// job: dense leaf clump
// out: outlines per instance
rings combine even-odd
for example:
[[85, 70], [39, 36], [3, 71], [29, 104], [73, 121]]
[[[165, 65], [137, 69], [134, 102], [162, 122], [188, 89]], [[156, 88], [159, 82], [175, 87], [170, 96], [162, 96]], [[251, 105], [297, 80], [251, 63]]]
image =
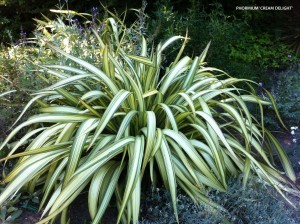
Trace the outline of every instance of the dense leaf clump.
[[[88, 187], [88, 208], [93, 223], [99, 223], [111, 199], [115, 198], [119, 212], [118, 222], [137, 223], [140, 209], [141, 185], [148, 183], [162, 183], [170, 193], [177, 220], [177, 187], [181, 188], [195, 203], [204, 202], [214, 207], [221, 207], [206, 196], [206, 192], [212, 188], [222, 192], [227, 191], [228, 177], [243, 173], [243, 183], [245, 187], [250, 173], [258, 175], [261, 179], [274, 186], [284, 198], [283, 190], [298, 194], [293, 188], [296, 177], [287, 157], [277, 140], [273, 136], [263, 125], [263, 105], [275, 105], [272, 96], [266, 91], [270, 101], [257, 97], [250, 81], [233, 78], [218, 69], [206, 66], [205, 59], [209, 45], [205, 49], [202, 54], [193, 58], [182, 56], [188, 37], [175, 36], [154, 47], [150, 47], [144, 37], [137, 32], [133, 42], [128, 32], [133, 30], [125, 27], [118, 18], [108, 18], [103, 24], [104, 28], [100, 33], [91, 27], [96, 43], [98, 58], [97, 65], [69, 54], [52, 43], [50, 38], [42, 44], [52, 51], [65, 57], [65, 63], [38, 65], [37, 73], [48, 82], [48, 86], [31, 94], [32, 98], [25, 107], [24, 112], [33, 104], [39, 105], [39, 112], [13, 129], [0, 148], [3, 149], [22, 128], [30, 127], [28, 132], [15, 144], [11, 144], [8, 156], [0, 161], [18, 158], [17, 166], [3, 179], [7, 186], [5, 190], [0, 196], [0, 204], [9, 198], [22, 187], [26, 187], [30, 192], [42, 188], [43, 194], [40, 208], [44, 208], [43, 219], [38, 223], [45, 223], [56, 218], [61, 213], [61, 223], [66, 222], [68, 207], [84, 189]], [[182, 46], [173, 61], [166, 65], [163, 60], [164, 53], [169, 46], [176, 41], [183, 41]], [[248, 109], [249, 104], [257, 104], [260, 111], [262, 122], [258, 122]], [[279, 156], [284, 173], [276, 167], [273, 156], [274, 152]], [[23, 152], [17, 151], [25, 143], [26, 148]]]

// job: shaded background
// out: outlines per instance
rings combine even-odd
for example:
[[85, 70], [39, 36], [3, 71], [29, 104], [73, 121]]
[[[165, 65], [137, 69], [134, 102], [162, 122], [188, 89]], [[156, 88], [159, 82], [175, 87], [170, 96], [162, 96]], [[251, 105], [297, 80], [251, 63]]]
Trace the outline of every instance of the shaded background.
[[[153, 1], [148, 0], [147, 5], [146, 12], [152, 19], [156, 19], [157, 15], [155, 13], [159, 7], [159, 5], [171, 5], [174, 11], [175, 11], [182, 15], [188, 12], [187, 9], [193, 8], [196, 9], [203, 10], [209, 13], [213, 8], [213, 5], [217, 3], [221, 4], [226, 15], [231, 15], [240, 18], [247, 16], [252, 18], [247, 21], [252, 28], [258, 29], [271, 30], [275, 28], [285, 28], [285, 33], [289, 26], [297, 24], [300, 26], [300, 3], [296, 0], [279, 0], [275, 1], [259, 0], [244, 0], [240, 1], [236, 0], [231, 1], [219, 0], [215, 1], [203, 0], [194, 1], [196, 0], [159, 0]], [[88, 0], [84, 1], [80, 0], [51, 0], [47, 1], [33, 0], [0, 0], [0, 41], [6, 43], [11, 41], [11, 38], [18, 38], [21, 31], [29, 33], [35, 28], [35, 24], [31, 18], [41, 18], [41, 13], [52, 18], [55, 16], [48, 11], [52, 8], [57, 8], [63, 4], [65, 9], [67, 4], [68, 8], [80, 12], [90, 12], [93, 7], [97, 6], [100, 8], [99, 0]], [[104, 0], [100, 2], [110, 9], [118, 12], [122, 12], [129, 8], [139, 8], [143, 5], [141, 0]], [[236, 11], [235, 7], [239, 5], [242, 6], [256, 5], [260, 6], [265, 5], [293, 6], [293, 11]], [[11, 37], [6, 33], [9, 32]]]

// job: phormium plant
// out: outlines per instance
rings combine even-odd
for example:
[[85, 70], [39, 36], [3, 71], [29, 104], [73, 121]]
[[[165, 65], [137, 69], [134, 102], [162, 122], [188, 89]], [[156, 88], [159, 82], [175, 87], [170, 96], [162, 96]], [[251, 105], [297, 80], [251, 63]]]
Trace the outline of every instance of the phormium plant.
[[[44, 208], [41, 223], [52, 221], [61, 213], [61, 223], [67, 223], [67, 208], [83, 190], [88, 187], [88, 208], [93, 223], [99, 223], [113, 195], [118, 205], [118, 222], [137, 223], [140, 209], [141, 186], [146, 177], [154, 184], [160, 180], [170, 193], [175, 215], [178, 221], [176, 202], [176, 190], [179, 186], [195, 203], [204, 202], [218, 208], [218, 204], [211, 202], [206, 195], [207, 189], [212, 188], [223, 192], [227, 190], [227, 178], [243, 173], [244, 187], [250, 174], [255, 173], [276, 188], [284, 198], [283, 190], [297, 194], [293, 184], [296, 178], [287, 156], [276, 139], [272, 135], [247, 109], [247, 103], [256, 103], [261, 108], [274, 102], [270, 94], [270, 103], [255, 95], [250, 81], [230, 77], [220, 70], [206, 66], [204, 61], [209, 45], [201, 55], [193, 58], [182, 56], [188, 37], [174, 36], [150, 50], [144, 37], [140, 35], [140, 41], [133, 44], [140, 44], [139, 54], [132, 54], [132, 42], [128, 40], [127, 29], [118, 18], [108, 18], [105, 23], [105, 32], [94, 31], [101, 53], [101, 66], [97, 67], [79, 58], [69, 54], [50, 43], [46, 46], [67, 58], [65, 65], [39, 65], [41, 75], [46, 74], [59, 81], [32, 94], [33, 98], [24, 109], [25, 112], [34, 103], [39, 104], [39, 113], [31, 117], [25, 122], [14, 128], [2, 145], [1, 149], [7, 146], [12, 137], [24, 127], [31, 126], [28, 132], [18, 142], [11, 146], [9, 154], [1, 162], [18, 157], [17, 165], [2, 181], [7, 185], [0, 197], [0, 205], [23, 187], [32, 192], [38, 188], [44, 190], [40, 208]], [[182, 46], [173, 62], [163, 68], [163, 53], [173, 42], [183, 40]], [[273, 158], [274, 151], [280, 157], [284, 173], [276, 168]], [[249, 89], [242, 89], [237, 86], [240, 82], [248, 84]], [[25, 151], [21, 152], [16, 151], [27, 142]], [[77, 66], [68, 66], [72, 60]]]

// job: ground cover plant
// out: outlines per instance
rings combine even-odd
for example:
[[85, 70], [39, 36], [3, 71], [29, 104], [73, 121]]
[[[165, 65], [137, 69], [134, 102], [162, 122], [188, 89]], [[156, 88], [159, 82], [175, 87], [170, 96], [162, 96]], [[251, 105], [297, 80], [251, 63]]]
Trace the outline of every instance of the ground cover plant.
[[[137, 222], [140, 210], [141, 186], [148, 183], [155, 185], [161, 182], [170, 193], [175, 218], [178, 222], [177, 201], [177, 187], [181, 188], [195, 203], [205, 203], [222, 210], [222, 206], [212, 202], [206, 194], [211, 188], [226, 193], [228, 177], [243, 174], [243, 183], [245, 187], [250, 175], [255, 174], [275, 188], [282, 197], [289, 201], [282, 191], [300, 195], [294, 184], [296, 176], [284, 151], [272, 134], [263, 125], [263, 106], [270, 105], [275, 106], [272, 96], [265, 90], [268, 100], [259, 98], [255, 93], [258, 84], [248, 80], [232, 78], [221, 70], [206, 66], [205, 57], [209, 49], [209, 43], [200, 55], [191, 58], [183, 53], [188, 40], [187, 36], [174, 36], [153, 47], [134, 26], [127, 28], [119, 17], [108, 17], [97, 26], [90, 26], [93, 46], [88, 45], [87, 55], [73, 56], [70, 43], [75, 38], [54, 39], [47, 29], [51, 21], [45, 22], [43, 32], [49, 37], [38, 43], [48, 51], [50, 60], [43, 60], [43, 64], [36, 64], [35, 72], [45, 81], [45, 87], [31, 93], [32, 98], [24, 109], [26, 112], [33, 104], [40, 110], [27, 120], [14, 128], [2, 144], [1, 149], [8, 148], [9, 154], [1, 162], [17, 158], [17, 163], [11, 172], [5, 175], [3, 182], [8, 185], [0, 196], [0, 204], [7, 200], [22, 188], [30, 192], [42, 190], [41, 208], [44, 208], [41, 223], [55, 220], [60, 215], [62, 224], [68, 221], [68, 207], [83, 190], [88, 188], [88, 207], [92, 223], [99, 223], [111, 199], [115, 199], [118, 207], [118, 222]], [[165, 51], [176, 41], [182, 44], [172, 61], [166, 64], [163, 59]], [[249, 111], [248, 104], [257, 104], [261, 115], [260, 122]], [[29, 126], [28, 132], [14, 144], [8, 144], [19, 131]], [[84, 18], [90, 15], [60, 10], [59, 12]], [[275, 164], [274, 153], [280, 160], [281, 168]], [[55, 55], [64, 59], [53, 65]], [[93, 13], [92, 22], [98, 23]]]
[[[192, 224], [192, 223], [201, 224], [209, 224], [224, 223], [224, 217], [226, 217], [230, 223], [249, 224], [247, 223], [256, 224], [256, 223], [263, 224], [277, 224], [284, 223], [295, 224], [299, 222], [298, 210], [288, 208], [287, 204], [282, 200], [278, 200], [280, 197], [274, 189], [268, 187], [255, 177], [252, 177], [247, 184], [247, 190], [244, 190], [242, 184], [242, 176], [233, 179], [229, 179], [228, 184], [228, 191], [225, 193], [214, 191], [210, 191], [209, 194], [210, 198], [223, 206], [227, 210], [223, 211], [217, 211], [206, 205], [202, 204], [199, 206], [195, 205], [191, 199], [185, 195], [179, 192], [178, 197], [178, 211], [181, 223]], [[142, 211], [141, 224], [176, 223], [170, 201], [170, 195], [165, 189], [157, 188], [147, 192], [149, 196], [142, 202]]]

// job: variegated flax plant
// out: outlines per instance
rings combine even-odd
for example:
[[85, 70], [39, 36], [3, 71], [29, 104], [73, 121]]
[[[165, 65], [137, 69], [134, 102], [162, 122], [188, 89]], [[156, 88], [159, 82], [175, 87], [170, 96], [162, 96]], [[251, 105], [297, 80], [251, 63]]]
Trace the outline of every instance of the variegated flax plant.
[[[100, 66], [96, 66], [66, 52], [49, 41], [46, 46], [53, 51], [65, 57], [65, 64], [37, 65], [41, 76], [45, 74], [56, 81], [47, 87], [32, 94], [32, 99], [24, 109], [25, 112], [33, 104], [39, 105], [39, 113], [32, 116], [25, 122], [14, 128], [1, 146], [1, 149], [10, 146], [10, 152], [1, 162], [15, 158], [19, 158], [13, 170], [5, 176], [3, 183], [7, 184], [5, 191], [0, 196], [0, 205], [11, 197], [22, 188], [29, 190], [42, 189], [43, 195], [40, 207], [44, 213], [38, 224], [52, 222], [60, 215], [62, 223], [67, 223], [67, 209], [84, 189], [88, 189], [88, 207], [92, 223], [99, 223], [112, 198], [116, 200], [118, 211], [117, 223], [137, 223], [139, 216], [142, 184], [150, 182], [154, 185], [160, 181], [170, 192], [175, 215], [178, 221], [176, 205], [177, 189], [181, 188], [195, 203], [206, 203], [219, 208], [206, 195], [208, 190], [215, 189], [224, 193], [227, 189], [227, 178], [242, 173], [245, 187], [249, 175], [255, 174], [265, 182], [277, 189], [287, 201], [284, 191], [298, 195], [298, 191], [294, 185], [296, 177], [286, 154], [276, 139], [263, 125], [263, 106], [275, 104], [271, 95], [266, 91], [269, 100], [260, 98], [256, 95], [251, 81], [238, 79], [229, 76], [221, 70], [206, 66], [205, 59], [209, 46], [206, 47], [201, 55], [191, 58], [182, 54], [188, 38], [177, 35], [154, 47], [150, 47], [145, 38], [141, 34], [138, 42], [131, 42], [128, 30], [120, 19], [110, 17], [104, 22], [105, 29], [100, 32], [93, 30], [101, 60]], [[182, 45], [173, 61], [166, 66], [163, 59], [165, 50], [176, 41], [182, 41]], [[30, 127], [28, 132], [14, 144], [8, 144], [16, 134], [25, 127]], [[257, 104], [262, 116], [258, 120], [248, 109], [249, 104]], [[282, 172], [275, 165], [273, 154], [280, 157]], [[17, 151], [21, 146], [26, 148], [22, 151]]]

